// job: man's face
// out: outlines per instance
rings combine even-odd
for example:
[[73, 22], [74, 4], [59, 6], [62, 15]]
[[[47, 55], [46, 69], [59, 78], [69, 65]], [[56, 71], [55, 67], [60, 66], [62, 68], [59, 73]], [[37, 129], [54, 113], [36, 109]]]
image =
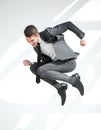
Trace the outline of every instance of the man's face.
[[40, 35], [38, 33], [37, 35], [33, 35], [30, 37], [26, 37], [27, 42], [34, 47], [36, 47], [39, 41], [40, 37]]

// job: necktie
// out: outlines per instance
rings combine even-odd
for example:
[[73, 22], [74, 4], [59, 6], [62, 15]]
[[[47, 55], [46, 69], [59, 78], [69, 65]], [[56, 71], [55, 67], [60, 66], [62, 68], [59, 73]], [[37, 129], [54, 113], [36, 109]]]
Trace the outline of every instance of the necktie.
[[[41, 53], [40, 44], [38, 42], [37, 48], [38, 52], [37, 59], [37, 70], [38, 68], [41, 64], [40, 60], [41, 62]], [[36, 72], [36, 83], [40, 83], [40, 77]]]

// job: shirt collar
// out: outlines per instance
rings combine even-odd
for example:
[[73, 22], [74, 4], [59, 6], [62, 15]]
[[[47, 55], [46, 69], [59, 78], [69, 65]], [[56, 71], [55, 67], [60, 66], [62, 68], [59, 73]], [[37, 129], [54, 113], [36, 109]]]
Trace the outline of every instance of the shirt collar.
[[40, 36], [39, 43], [43, 42], [42, 41], [41, 37]]

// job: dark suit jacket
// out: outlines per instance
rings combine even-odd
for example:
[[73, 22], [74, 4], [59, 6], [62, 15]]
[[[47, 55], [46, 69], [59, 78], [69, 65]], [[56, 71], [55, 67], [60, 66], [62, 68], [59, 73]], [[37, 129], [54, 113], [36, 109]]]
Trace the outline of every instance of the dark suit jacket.
[[[79, 53], [75, 53], [67, 44], [64, 39], [64, 37], [63, 33], [67, 31], [68, 30], [72, 31], [74, 33], [81, 39], [84, 37], [85, 33], [78, 28], [77, 26], [72, 23], [72, 22], [69, 21], [58, 25], [54, 27], [49, 27], [47, 28], [43, 31], [39, 33], [41, 38], [48, 44], [51, 43], [53, 43], [53, 46], [55, 50], [56, 54], [56, 60], [65, 60], [75, 58], [77, 58], [78, 54]], [[42, 64], [44, 64], [52, 61], [51, 58], [47, 57], [49, 56], [42, 55]], [[37, 47], [34, 48], [37, 53]]]
[[57, 59], [61, 60], [65, 60], [68, 59], [75, 58], [77, 57], [77, 53], [76, 55], [75, 53], [67, 44], [64, 39], [64, 37], [63, 33], [67, 31], [68, 30], [72, 31], [74, 33], [81, 39], [84, 37], [85, 33], [82, 31], [76, 26], [71, 22], [69, 21], [70, 22], [66, 22], [58, 25], [52, 28], [53, 27], [49, 27], [44, 30], [45, 31], [40, 32], [40, 35], [43, 40], [47, 43], [50, 44], [48, 43], [53, 43], [53, 46], [55, 50], [56, 54], [56, 59], [59, 60]]

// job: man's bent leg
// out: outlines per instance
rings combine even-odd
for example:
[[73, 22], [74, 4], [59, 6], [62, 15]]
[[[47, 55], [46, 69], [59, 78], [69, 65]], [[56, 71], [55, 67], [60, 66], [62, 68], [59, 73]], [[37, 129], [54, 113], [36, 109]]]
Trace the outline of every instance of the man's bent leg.
[[74, 71], [73, 70], [75, 69], [76, 65], [76, 64], [75, 60], [71, 60], [71, 61], [65, 63], [63, 62], [62, 64], [62, 61], [49, 63], [44, 65], [40, 67], [39, 67], [37, 71], [39, 75], [43, 78], [47, 78], [51, 80], [59, 80], [70, 83], [70, 84], [78, 89], [81, 95], [85, 94], [84, 93], [84, 89], [83, 85], [80, 80], [79, 75], [77, 74], [70, 76], [69, 76], [63, 73]]
[[[52, 80], [47, 78], [48, 77], [43, 78], [43, 77], [40, 78], [53, 86], [57, 89], [61, 88], [62, 87], [60, 83], [53, 79]], [[36, 75], [37, 71], [37, 63], [35, 63], [31, 65], [30, 68], [31, 72]]]
[[64, 73], [70, 72], [74, 70], [76, 66], [76, 64], [75, 60], [72, 60], [68, 62], [57, 61], [50, 63], [44, 65], [39, 67], [37, 71], [39, 75], [43, 78], [47, 78], [51, 80], [59, 80], [70, 83], [71, 85], [73, 82], [73, 80], [69, 78], [71, 77]]
[[[66, 100], [66, 91], [67, 87], [68, 87], [66, 83], [59, 83], [55, 80], [51, 80], [46, 78], [42, 78], [42, 79], [53, 86], [57, 89], [59, 96], [60, 94], [61, 100], [61, 105], [65, 105], [64, 104]], [[31, 65], [30, 68], [31, 72], [36, 75], [37, 71], [36, 73], [37, 69], [37, 63], [35, 63]]]

